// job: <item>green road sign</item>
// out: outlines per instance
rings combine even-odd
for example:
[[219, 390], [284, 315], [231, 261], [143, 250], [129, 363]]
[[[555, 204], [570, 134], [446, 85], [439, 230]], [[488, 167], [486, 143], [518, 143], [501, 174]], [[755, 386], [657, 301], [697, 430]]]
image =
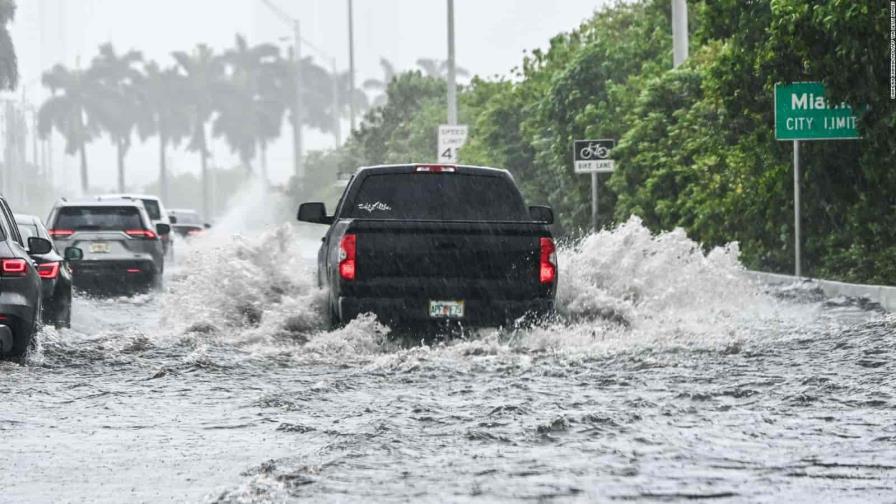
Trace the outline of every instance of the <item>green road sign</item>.
[[819, 82], [803, 82], [787, 84], [775, 84], [775, 134], [777, 140], [816, 140], [839, 139], [858, 139], [859, 135], [856, 126], [856, 117], [852, 109], [847, 104], [831, 104], [826, 98], [823, 84]]

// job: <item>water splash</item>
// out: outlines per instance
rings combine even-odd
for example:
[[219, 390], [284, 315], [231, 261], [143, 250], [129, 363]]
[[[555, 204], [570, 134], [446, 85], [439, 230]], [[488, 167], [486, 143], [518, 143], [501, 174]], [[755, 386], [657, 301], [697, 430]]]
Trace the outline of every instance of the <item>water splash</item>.
[[[289, 223], [259, 229], [247, 220], [225, 217], [217, 232], [178, 244], [177, 266], [169, 275], [164, 293], [111, 300], [83, 300], [75, 313], [75, 327], [103, 350], [125, 355], [155, 348], [183, 348], [185, 362], [213, 358], [214, 349], [237, 350], [256, 357], [285, 356], [301, 360], [367, 361], [384, 366], [411, 366], [419, 360], [437, 356], [459, 360], [479, 355], [516, 359], [528, 353], [546, 351], [572, 357], [642, 348], [665, 348], [680, 346], [730, 349], [752, 339], [756, 333], [782, 334], [780, 328], [797, 327], [817, 314], [819, 303], [796, 305], [767, 294], [746, 273], [739, 261], [736, 243], [705, 252], [681, 230], [652, 234], [636, 217], [614, 229], [594, 234], [559, 250], [560, 278], [557, 301], [558, 317], [528, 328], [474, 330], [460, 338], [430, 346], [403, 349], [389, 338], [389, 329], [371, 317], [363, 317], [334, 332], [326, 330], [326, 291], [317, 287], [314, 259], [319, 241], [300, 227]], [[134, 307], [131, 312], [158, 310], [157, 331], [129, 329], [133, 324], [123, 319], [110, 326], [105, 317], [126, 305]], [[72, 352], [68, 331], [46, 330], [33, 362], [41, 364], [47, 346], [54, 355]], [[266, 201], [263, 193], [250, 191], [231, 209], [235, 215], [251, 213]], [[780, 330], [762, 331], [771, 324]]]

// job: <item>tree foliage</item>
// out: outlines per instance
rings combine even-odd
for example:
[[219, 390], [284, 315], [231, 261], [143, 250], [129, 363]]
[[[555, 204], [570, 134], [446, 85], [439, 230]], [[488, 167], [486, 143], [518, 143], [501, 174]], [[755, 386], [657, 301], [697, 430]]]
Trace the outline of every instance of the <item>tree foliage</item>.
[[[889, 96], [889, 3], [881, 0], [871, 2], [792, 0], [710, 0], [690, 2], [691, 58], [680, 68], [672, 69], [670, 3], [666, 0], [642, 0], [605, 6], [575, 30], [555, 36], [546, 49], [530, 52], [509, 79], [473, 79], [460, 95], [462, 121], [471, 126], [471, 137], [461, 153], [461, 161], [510, 169], [530, 202], [552, 204], [558, 217], [560, 231], [569, 234], [585, 230], [590, 224], [590, 179], [572, 172], [572, 141], [583, 138], [617, 138], [617, 171], [602, 183], [601, 212], [605, 226], [637, 214], [654, 230], [681, 227], [707, 247], [738, 240], [747, 267], [784, 271], [792, 271], [793, 247], [792, 144], [775, 140], [773, 126], [773, 90], [776, 82], [823, 81], [834, 102], [846, 101], [860, 112], [861, 140], [802, 143], [804, 263], [809, 274], [850, 280], [896, 283], [896, 190], [896, 112]], [[436, 126], [444, 121], [444, 92], [437, 79], [430, 88], [421, 74], [400, 73], [388, 87], [388, 104], [369, 113], [367, 122], [347, 143], [343, 171], [364, 164], [429, 160], [434, 153]]]
[[[192, 52], [174, 51], [172, 66], [165, 67], [153, 61], [145, 61], [138, 51], [117, 52], [111, 44], [103, 44], [87, 69], [81, 70], [57, 66], [43, 75], [43, 82], [53, 95], [41, 106], [39, 131], [45, 137], [55, 130], [65, 138], [67, 154], [81, 154], [82, 191], [88, 191], [87, 145], [105, 132], [118, 149], [119, 185], [124, 189], [124, 160], [136, 132], [143, 141], [151, 136], [158, 137], [160, 146], [160, 176], [165, 179], [165, 149], [189, 135], [188, 148], [200, 154], [204, 173], [207, 164], [209, 127], [216, 136], [223, 138], [247, 168], [251, 168], [252, 160], [269, 143], [281, 135], [283, 122], [295, 109], [297, 88], [303, 95], [302, 126], [333, 133], [351, 98], [345, 90], [346, 75], [330, 73], [309, 59], [302, 60], [301, 85], [297, 85], [293, 60], [282, 57], [278, 48], [269, 44], [252, 45], [238, 35], [234, 47], [218, 55], [206, 45], [199, 45]], [[12, 11], [0, 0], [0, 24]], [[362, 109], [367, 103], [357, 90], [353, 100]], [[2, 36], [0, 32], [0, 57], [2, 61]]]

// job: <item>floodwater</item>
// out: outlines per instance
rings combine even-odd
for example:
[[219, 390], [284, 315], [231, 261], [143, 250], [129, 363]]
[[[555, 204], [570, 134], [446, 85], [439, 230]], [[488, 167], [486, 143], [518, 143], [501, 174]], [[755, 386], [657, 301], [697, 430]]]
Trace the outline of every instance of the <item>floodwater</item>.
[[738, 264], [736, 246], [704, 254], [680, 232], [652, 236], [635, 220], [561, 251], [560, 319], [518, 330], [483, 330], [446, 341], [398, 344], [376, 320], [364, 317], [333, 333], [322, 330], [322, 295], [313, 284], [312, 260], [317, 244], [288, 225], [240, 238], [224, 232], [183, 245], [163, 293], [128, 298], [76, 300], [72, 330], [43, 330], [39, 347], [24, 365], [0, 362], [0, 502], [318, 502], [673, 501], [704, 499], [732, 502], [896, 502], [896, 344], [896, 318], [854, 300], [825, 300], [810, 285], [770, 289], [755, 284]]

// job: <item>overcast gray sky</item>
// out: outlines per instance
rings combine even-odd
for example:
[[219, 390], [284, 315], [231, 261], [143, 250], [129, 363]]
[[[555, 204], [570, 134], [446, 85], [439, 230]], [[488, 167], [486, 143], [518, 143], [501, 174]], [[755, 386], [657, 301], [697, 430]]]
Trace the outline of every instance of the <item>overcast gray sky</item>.
[[[35, 103], [44, 95], [40, 85], [40, 72], [59, 62], [74, 66], [79, 58], [86, 66], [99, 44], [110, 41], [119, 49], [140, 49], [147, 57], [168, 63], [171, 51], [189, 49], [201, 42], [222, 50], [232, 44], [236, 33], [246, 34], [252, 42], [273, 42], [287, 45], [292, 29], [280, 21], [258, 0], [21, 0], [12, 32], [17, 49], [25, 92]], [[605, 0], [455, 0], [457, 64], [480, 76], [503, 75], [521, 62], [523, 50], [544, 47], [552, 35], [573, 29]], [[379, 59], [384, 56], [400, 69], [411, 68], [420, 57], [446, 58], [446, 0], [354, 0], [357, 82], [380, 76]], [[328, 66], [332, 57], [340, 68], [347, 68], [347, 0], [272, 0], [301, 21], [303, 37], [327, 54], [326, 58], [308, 47], [302, 49]], [[157, 147], [151, 142], [135, 146], [128, 158], [128, 179], [143, 184], [155, 178], [157, 169]], [[105, 180], [111, 189], [116, 156], [105, 140], [92, 145], [89, 152], [95, 180]], [[272, 147], [269, 158], [272, 179], [280, 182], [291, 174], [290, 142], [285, 139]], [[173, 171], [199, 171], [194, 156], [173, 152], [172, 157]], [[331, 137], [309, 132], [308, 148], [324, 148], [332, 145]], [[222, 143], [215, 147], [216, 162], [226, 167], [236, 162]], [[67, 161], [69, 180], [75, 180], [74, 158]]]

